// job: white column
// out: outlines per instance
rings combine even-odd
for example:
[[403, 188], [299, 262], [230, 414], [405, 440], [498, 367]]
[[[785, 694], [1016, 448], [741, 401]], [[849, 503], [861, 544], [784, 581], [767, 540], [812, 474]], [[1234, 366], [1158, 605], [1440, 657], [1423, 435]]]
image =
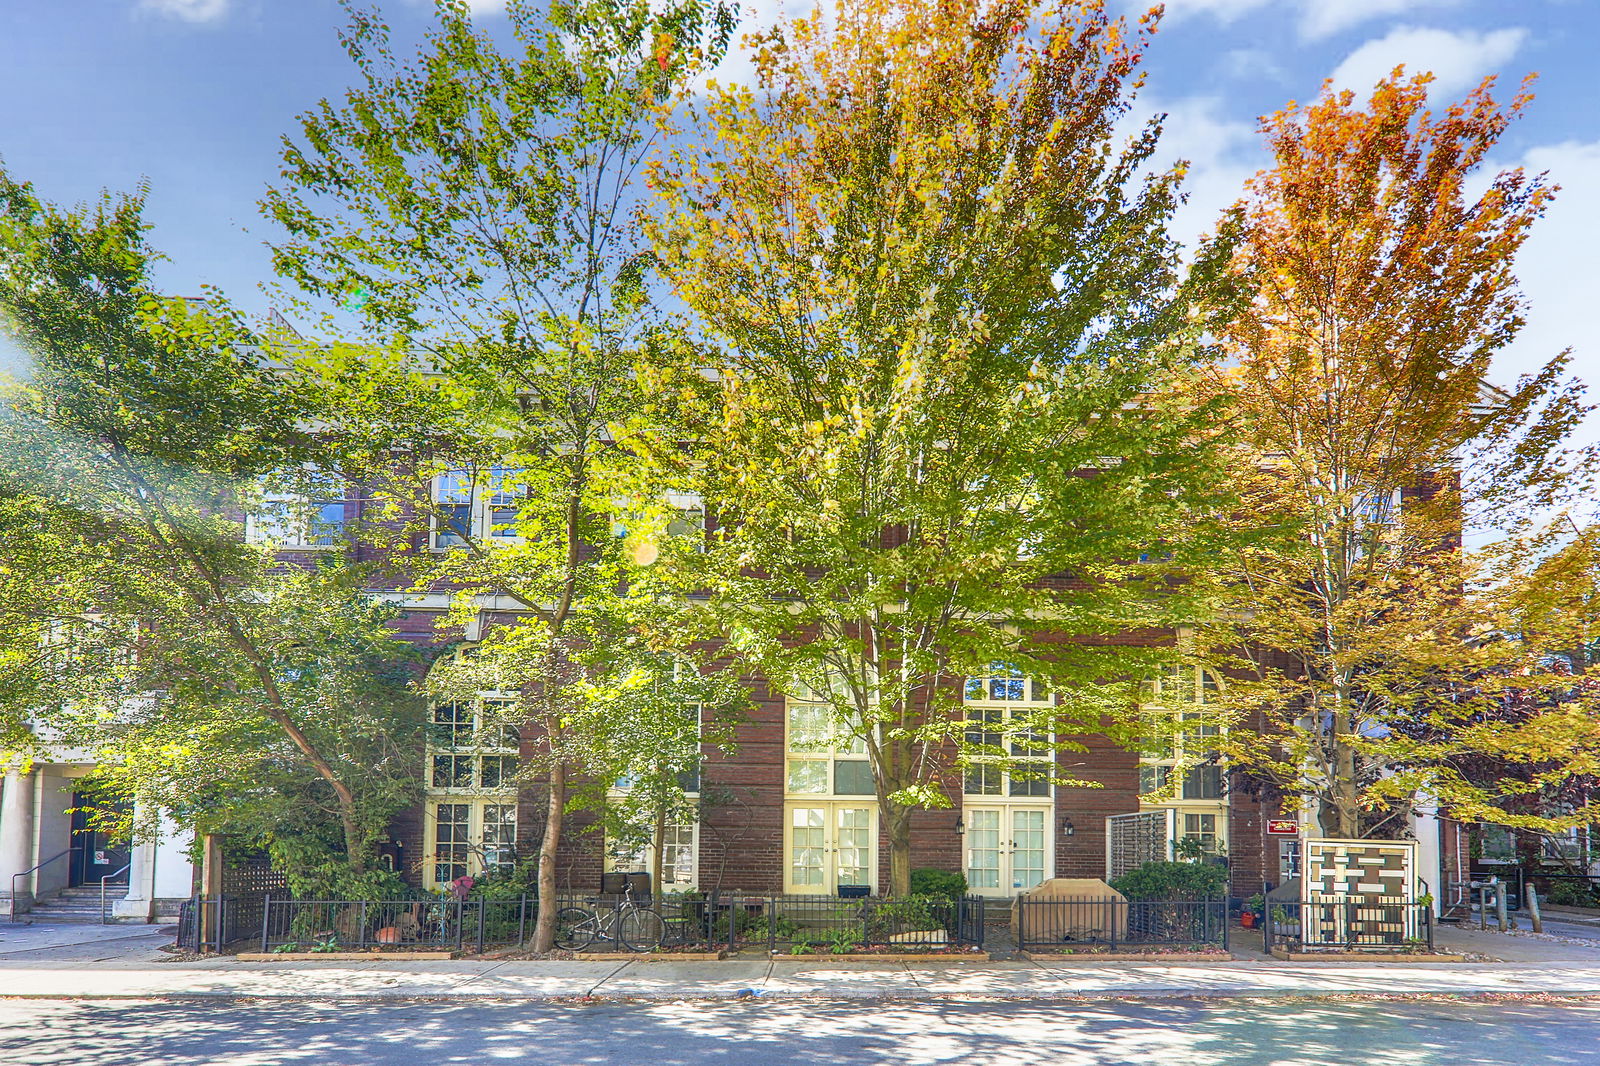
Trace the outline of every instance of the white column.
[[[34, 773], [12, 770], [5, 775], [3, 793], [0, 797], [0, 894], [9, 899], [12, 890], [13, 876], [28, 870], [33, 865], [34, 793]], [[32, 894], [32, 878], [17, 878], [16, 883], [20, 910], [27, 910]]]
[[1427, 890], [1433, 895], [1433, 910], [1437, 917], [1446, 892], [1443, 880], [1443, 875], [1440, 821], [1437, 815], [1437, 807], [1429, 800], [1419, 797], [1411, 815], [1412, 829], [1417, 842], [1415, 875], [1429, 884]]

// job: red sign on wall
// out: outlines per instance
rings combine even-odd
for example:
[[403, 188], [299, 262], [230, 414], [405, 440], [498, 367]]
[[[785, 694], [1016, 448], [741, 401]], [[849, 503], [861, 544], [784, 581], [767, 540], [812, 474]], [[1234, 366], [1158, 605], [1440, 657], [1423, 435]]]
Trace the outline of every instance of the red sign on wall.
[[1300, 831], [1300, 825], [1296, 820], [1282, 819], [1269, 819], [1267, 823], [1267, 834], [1281, 836], [1297, 836]]

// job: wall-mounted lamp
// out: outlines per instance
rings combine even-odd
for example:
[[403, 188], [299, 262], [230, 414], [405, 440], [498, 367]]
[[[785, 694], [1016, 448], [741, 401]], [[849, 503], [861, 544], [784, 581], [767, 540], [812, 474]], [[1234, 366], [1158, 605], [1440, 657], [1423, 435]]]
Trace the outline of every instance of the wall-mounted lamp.
[[1075, 831], [1075, 827], [1070, 817], [1063, 817], [1061, 824], [1061, 834], [1066, 837], [1070, 837], [1074, 835]]
[[962, 819], [959, 814], [954, 826], [955, 832], [959, 835], [964, 834], [965, 827]]

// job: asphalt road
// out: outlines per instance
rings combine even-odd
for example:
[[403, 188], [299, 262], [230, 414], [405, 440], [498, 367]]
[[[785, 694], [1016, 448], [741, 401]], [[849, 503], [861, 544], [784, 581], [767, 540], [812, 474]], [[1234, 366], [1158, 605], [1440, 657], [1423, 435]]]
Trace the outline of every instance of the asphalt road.
[[853, 1063], [1025, 1064], [1029, 1066], [1270, 1064], [1274, 1066], [1413, 1066], [1523, 1063], [1556, 1066], [1600, 1063], [1600, 1003], [1379, 1000], [1166, 1000], [1041, 1003], [1018, 1002], [850, 1003], [777, 1001], [544, 1005], [497, 1003], [345, 1003], [227, 1004], [196, 1002], [11, 1000], [0, 1000], [0, 1064], [120, 1066], [318, 1064], [357, 1066], [466, 1063], [641, 1064], [660, 1066], [693, 1063], [802, 1066]]

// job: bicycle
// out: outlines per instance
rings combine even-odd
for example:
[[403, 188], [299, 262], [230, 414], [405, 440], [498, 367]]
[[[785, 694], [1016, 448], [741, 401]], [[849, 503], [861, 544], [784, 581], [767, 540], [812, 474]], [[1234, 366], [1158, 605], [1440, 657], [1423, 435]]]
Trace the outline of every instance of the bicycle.
[[635, 902], [632, 898], [631, 886], [626, 886], [622, 901], [606, 912], [593, 908], [574, 906], [561, 908], [556, 915], [555, 946], [563, 950], [581, 951], [596, 940], [609, 941], [619, 944], [628, 951], [645, 952], [660, 946], [666, 932], [665, 923], [660, 914], [646, 905]]

